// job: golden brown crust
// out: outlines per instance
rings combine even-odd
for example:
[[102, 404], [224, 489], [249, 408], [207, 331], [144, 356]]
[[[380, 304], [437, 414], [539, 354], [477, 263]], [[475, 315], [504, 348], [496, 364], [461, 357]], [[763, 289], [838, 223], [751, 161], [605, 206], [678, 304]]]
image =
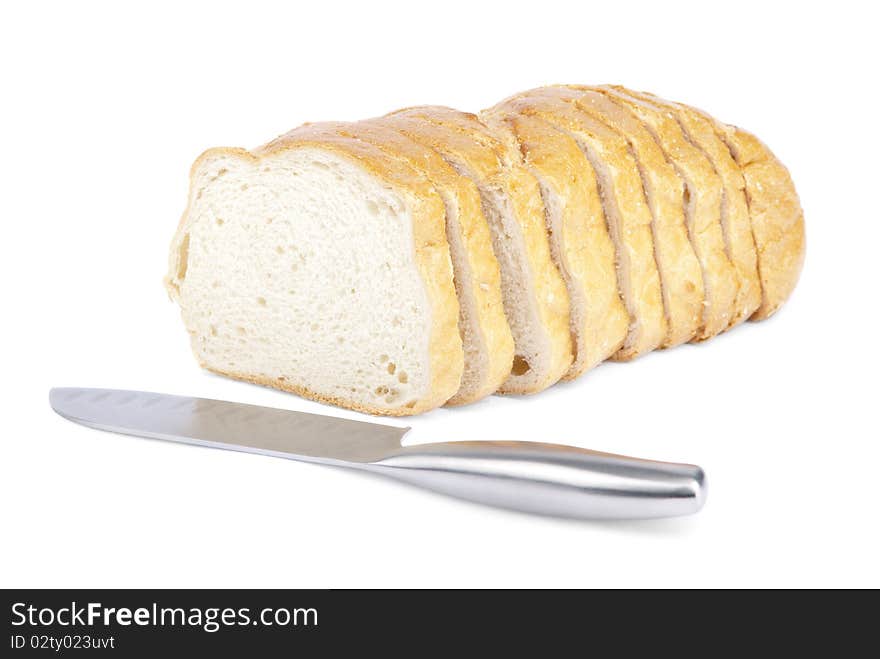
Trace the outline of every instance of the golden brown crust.
[[[598, 175], [609, 232], [617, 234], [617, 259], [620, 270], [619, 284], [631, 321], [625, 345], [612, 357], [617, 360], [628, 360], [659, 347], [667, 336], [667, 326], [662, 297], [660, 278], [655, 259], [651, 226], [652, 218], [644, 196], [636, 163], [629, 152], [627, 143], [621, 136], [577, 107], [573, 102], [581, 93], [562, 88], [552, 87], [533, 90], [512, 97], [495, 106], [489, 112], [537, 117], [573, 135], [590, 150], [592, 157], [588, 157]], [[598, 167], [607, 169], [607, 180], [603, 181], [603, 176]], [[616, 208], [616, 217], [610, 213]]]
[[735, 311], [730, 326], [738, 324], [751, 316], [761, 304], [761, 288], [756, 249], [750, 220], [743, 176], [730, 151], [718, 135], [712, 119], [688, 106], [672, 102], [644, 92], [629, 92], [638, 98], [642, 98], [670, 111], [679, 122], [687, 138], [697, 146], [709, 159], [722, 181], [723, 191], [721, 220], [728, 256], [737, 271], [739, 282], [739, 289], [734, 305]]
[[193, 173], [203, 159], [221, 154], [256, 161], [263, 157], [289, 149], [311, 147], [327, 150], [356, 163], [387, 182], [405, 196], [413, 219], [412, 226], [415, 260], [431, 304], [432, 324], [429, 340], [430, 390], [410, 407], [396, 408], [382, 408], [366, 406], [349, 400], [321, 395], [283, 381], [265, 381], [259, 378], [231, 373], [234, 377], [298, 393], [310, 398], [370, 413], [398, 416], [416, 414], [441, 405], [458, 391], [463, 365], [463, 353], [458, 327], [458, 303], [454, 288], [451, 261], [445, 235], [445, 210], [437, 192], [413, 170], [404, 164], [383, 156], [381, 151], [370, 145], [334, 134], [321, 128], [307, 125], [290, 132], [251, 152], [235, 148], [209, 150], [195, 162]]
[[689, 228], [691, 242], [702, 266], [706, 306], [701, 330], [695, 340], [705, 340], [727, 329], [735, 315], [735, 306], [739, 285], [737, 273], [727, 255], [721, 221], [722, 182], [706, 156], [686, 139], [676, 119], [654, 104], [631, 95], [626, 88], [615, 86], [597, 88], [602, 92], [632, 110], [654, 135], [687, 187], [685, 201], [693, 205]]
[[563, 376], [572, 362], [572, 349], [569, 328], [569, 301], [564, 282], [551, 258], [542, 202], [537, 182], [526, 170], [506, 157], [504, 143], [494, 137], [476, 116], [436, 106], [403, 109], [382, 118], [409, 136], [441, 152], [453, 152], [465, 162], [479, 179], [500, 187], [510, 200], [522, 235], [533, 284], [532, 290], [540, 319], [550, 341], [549, 365], [541, 380], [526, 388], [514, 378], [508, 379], [499, 389], [499, 393], [535, 393], [553, 384]]
[[752, 316], [751, 320], [762, 320], [773, 314], [787, 300], [797, 283], [804, 263], [806, 242], [803, 212], [793, 182], [787, 169], [757, 137], [736, 127], [718, 123], [719, 134], [727, 145], [743, 174], [752, 228], [756, 246], [762, 287], [762, 303]]
[[[488, 111], [481, 114], [481, 119], [500, 133], [505, 132], [522, 153], [523, 162], [560, 202], [561, 221], [557, 231], [550, 233], [556, 247], [554, 258], [565, 277], [572, 303], [571, 324], [575, 359], [563, 379], [573, 379], [613, 355], [624, 342], [630, 319], [617, 291], [614, 247], [607, 232], [594, 170], [574, 140], [563, 132], [537, 118], [520, 115], [507, 115]], [[580, 301], [578, 312], [574, 305], [575, 299]]]
[[639, 166], [639, 170], [653, 218], [654, 250], [662, 285], [664, 306], [668, 323], [668, 333], [662, 347], [672, 347], [689, 341], [696, 336], [702, 324], [705, 294], [701, 267], [688, 235], [684, 210], [684, 186], [674, 167], [668, 162], [662, 149], [641, 121], [625, 106], [592, 89], [577, 87], [582, 92], [575, 102], [580, 108], [598, 119], [625, 137]]
[[488, 224], [482, 213], [479, 192], [471, 180], [459, 174], [434, 151], [410, 139], [387, 125], [380, 118], [354, 123], [334, 123], [325, 125], [342, 135], [366, 141], [398, 158], [403, 158], [407, 164], [424, 174], [433, 186], [454, 197], [458, 210], [457, 226], [446, 229], [458, 232], [470, 275], [467, 290], [461, 277], [454, 277], [458, 296], [470, 295], [478, 333], [473, 347], [466, 344], [465, 372], [473, 375], [469, 378], [462, 377], [462, 381], [476, 379], [468, 389], [461, 388], [445, 404], [458, 405], [473, 402], [495, 392], [509, 375], [514, 355], [514, 343], [502, 304], [499, 267], [493, 252]]

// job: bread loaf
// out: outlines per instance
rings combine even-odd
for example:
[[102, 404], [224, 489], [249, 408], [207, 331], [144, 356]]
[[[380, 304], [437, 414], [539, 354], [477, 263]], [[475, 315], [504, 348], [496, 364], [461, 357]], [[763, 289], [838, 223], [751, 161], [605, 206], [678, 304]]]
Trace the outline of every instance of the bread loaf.
[[804, 262], [804, 217], [789, 172], [758, 138], [688, 106], [622, 87], [569, 85], [538, 88], [511, 97], [477, 115], [437, 106], [414, 107], [362, 122], [306, 124], [256, 149], [220, 148], [207, 150], [193, 165], [188, 205], [172, 241], [165, 287], [179, 304], [196, 358], [208, 370], [372, 414], [407, 415], [478, 400], [491, 393], [535, 394], [560, 379], [574, 379], [607, 359], [628, 360], [652, 350], [710, 338], [748, 318], [760, 320], [774, 313], [792, 292]]

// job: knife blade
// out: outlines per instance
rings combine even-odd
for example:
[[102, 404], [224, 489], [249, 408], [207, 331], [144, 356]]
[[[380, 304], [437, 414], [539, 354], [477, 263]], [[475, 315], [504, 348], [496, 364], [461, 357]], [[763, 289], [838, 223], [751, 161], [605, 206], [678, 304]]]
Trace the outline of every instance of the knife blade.
[[402, 447], [401, 442], [408, 428], [224, 401], [145, 392], [107, 389], [57, 388], [50, 390], [50, 405], [59, 415], [80, 424], [107, 431], [188, 444], [353, 468], [384, 475], [427, 489], [474, 502], [531, 513], [582, 519], [633, 519], [677, 516], [698, 512], [706, 498], [705, 474], [695, 465], [653, 461], [540, 442], [456, 441]]

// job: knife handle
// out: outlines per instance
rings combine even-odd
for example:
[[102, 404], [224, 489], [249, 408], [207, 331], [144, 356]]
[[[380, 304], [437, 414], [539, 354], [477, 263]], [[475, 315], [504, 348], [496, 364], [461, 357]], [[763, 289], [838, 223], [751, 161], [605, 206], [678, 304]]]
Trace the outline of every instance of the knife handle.
[[698, 512], [707, 497], [704, 472], [696, 465], [659, 462], [592, 451], [569, 446], [532, 442], [466, 441], [410, 446], [369, 464], [370, 470], [434, 491], [474, 502], [531, 513], [582, 519], [640, 519], [679, 516]]

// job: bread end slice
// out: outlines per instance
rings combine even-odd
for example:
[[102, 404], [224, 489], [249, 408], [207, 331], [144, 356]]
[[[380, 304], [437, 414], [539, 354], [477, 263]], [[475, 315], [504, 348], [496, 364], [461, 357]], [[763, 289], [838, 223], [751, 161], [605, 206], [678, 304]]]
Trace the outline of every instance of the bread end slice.
[[744, 178], [748, 206], [758, 259], [758, 268], [761, 281], [762, 295], [761, 303], [750, 319], [763, 320], [776, 312], [792, 293], [801, 273], [805, 257], [806, 242], [803, 210], [789, 172], [764, 143], [750, 133], [734, 126], [718, 124], [720, 134], [740, 168]]

